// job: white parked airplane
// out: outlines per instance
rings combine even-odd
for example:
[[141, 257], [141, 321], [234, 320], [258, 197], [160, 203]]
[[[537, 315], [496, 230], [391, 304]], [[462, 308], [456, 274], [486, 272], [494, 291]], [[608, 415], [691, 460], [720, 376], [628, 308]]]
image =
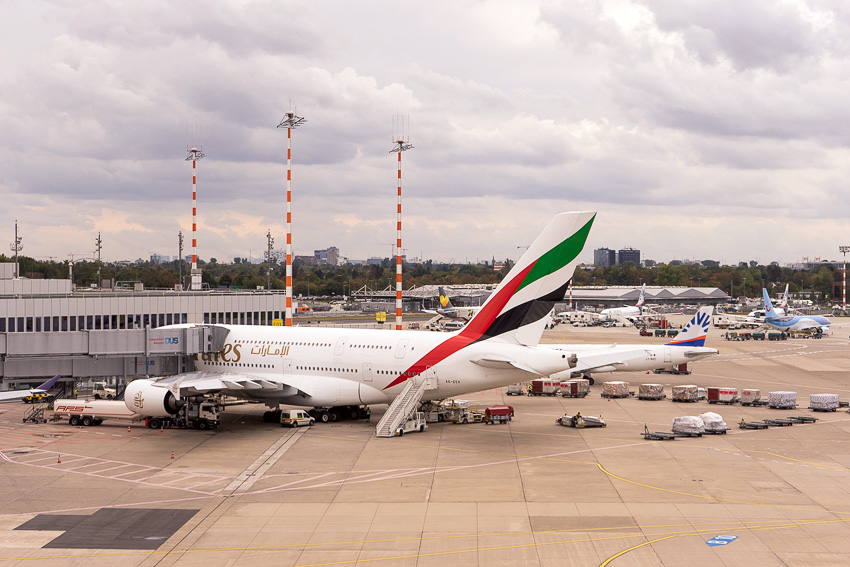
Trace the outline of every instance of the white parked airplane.
[[273, 410], [281, 404], [332, 409], [319, 417], [332, 419], [343, 411], [356, 415], [361, 404], [389, 404], [410, 380], [429, 382], [422, 400], [441, 399], [521, 381], [531, 376], [545, 376], [566, 368], [566, 353], [537, 346], [548, 314], [556, 301], [562, 301], [596, 213], [576, 212], [556, 215], [487, 300], [479, 312], [462, 330], [450, 334], [389, 330], [219, 325], [228, 332], [223, 348], [218, 353], [199, 356], [194, 372], [153, 380], [135, 380], [126, 387], [125, 402], [131, 410], [144, 415], [162, 415], [179, 411], [178, 397], [218, 393], [265, 402]]
[[692, 362], [719, 353], [717, 349], [704, 346], [714, 306], [707, 306], [699, 309], [691, 320], [673, 340], [665, 344], [652, 346], [635, 344], [629, 345], [618, 344], [608, 345], [564, 344], [540, 345], [569, 354], [570, 369], [551, 375], [552, 378], [566, 380], [572, 375], [583, 374], [593, 382], [589, 374], [628, 371], [646, 371], [664, 368], [673, 368], [681, 364]]
[[634, 306], [630, 306], [618, 308], [611, 308], [602, 310], [599, 315], [599, 320], [603, 322], [608, 322], [628, 320], [632, 322], [643, 314], [643, 309], [645, 302], [645, 290], [646, 284], [643, 284], [638, 301]]
[[33, 389], [6, 391], [0, 392], [0, 403], [9, 402], [20, 402], [24, 396], [27, 396], [42, 393], [47, 393], [61, 377], [61, 375], [57, 375]]

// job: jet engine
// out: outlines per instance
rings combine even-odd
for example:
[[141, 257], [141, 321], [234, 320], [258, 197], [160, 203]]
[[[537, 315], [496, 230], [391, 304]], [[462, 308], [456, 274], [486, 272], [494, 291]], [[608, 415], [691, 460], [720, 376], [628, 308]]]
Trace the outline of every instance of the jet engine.
[[125, 389], [124, 402], [128, 409], [138, 414], [150, 417], [164, 417], [176, 414], [185, 402], [177, 399], [167, 388], [154, 386], [152, 381], [143, 379], [130, 382]]

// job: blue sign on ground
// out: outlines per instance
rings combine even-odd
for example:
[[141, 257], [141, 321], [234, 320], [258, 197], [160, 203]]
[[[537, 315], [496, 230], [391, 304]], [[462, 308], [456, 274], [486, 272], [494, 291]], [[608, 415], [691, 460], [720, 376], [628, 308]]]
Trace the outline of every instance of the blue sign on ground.
[[722, 546], [727, 545], [737, 539], [738, 539], [738, 536], [717, 535], [712, 538], [706, 541], [706, 544], [710, 546]]

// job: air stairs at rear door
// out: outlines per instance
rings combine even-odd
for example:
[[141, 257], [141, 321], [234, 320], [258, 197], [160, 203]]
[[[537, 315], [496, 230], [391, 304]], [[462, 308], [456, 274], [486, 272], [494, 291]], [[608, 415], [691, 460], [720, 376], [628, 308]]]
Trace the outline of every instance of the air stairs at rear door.
[[408, 380], [406, 385], [389, 406], [386, 412], [375, 428], [377, 437], [394, 437], [398, 428], [413, 416], [417, 409], [427, 385], [427, 380], [420, 378], [420, 384], [415, 384], [413, 379]]

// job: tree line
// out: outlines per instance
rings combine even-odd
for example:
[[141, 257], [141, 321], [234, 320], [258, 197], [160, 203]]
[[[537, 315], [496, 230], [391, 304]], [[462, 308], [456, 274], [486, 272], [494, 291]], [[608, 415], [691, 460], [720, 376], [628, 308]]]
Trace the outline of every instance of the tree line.
[[[628, 263], [607, 267], [578, 266], [572, 282], [577, 286], [608, 285], [693, 286], [716, 287], [733, 296], [759, 297], [763, 286], [772, 294], [780, 293], [788, 283], [791, 294], [804, 292], [814, 300], [833, 301], [833, 282], [841, 282], [841, 269], [825, 263], [811, 270], [796, 270], [779, 266], [776, 262], [763, 266], [754, 261], [734, 266], [720, 266], [718, 262], [708, 260], [698, 264], [686, 264], [676, 261], [665, 264], [648, 261], [646, 267]], [[295, 296], [343, 296], [366, 286], [372, 289], [395, 288], [395, 259], [384, 259], [380, 265], [314, 265], [296, 260], [293, 265], [293, 292]], [[97, 283], [98, 267], [102, 278], [110, 278], [117, 282], [141, 282], [148, 288], [173, 288], [179, 282], [181, 265], [177, 260], [165, 263], [146, 262], [129, 265], [85, 260], [73, 264], [74, 286], [86, 287]], [[451, 264], [429, 261], [419, 264], [404, 264], [404, 289], [421, 285], [493, 284], [499, 282], [513, 264], [508, 260], [502, 270], [496, 271], [487, 264]], [[207, 262], [199, 260], [203, 282], [211, 288], [250, 289], [269, 285], [269, 263], [255, 264], [248, 263], [220, 264], [213, 257]], [[19, 268], [21, 276], [36, 279], [69, 278], [69, 262], [43, 261], [20, 255]], [[285, 289], [285, 276], [283, 263], [271, 263], [270, 289]], [[182, 267], [184, 288], [188, 286], [190, 265], [184, 261]], [[12, 262], [12, 258], [0, 254], [0, 262]]]

